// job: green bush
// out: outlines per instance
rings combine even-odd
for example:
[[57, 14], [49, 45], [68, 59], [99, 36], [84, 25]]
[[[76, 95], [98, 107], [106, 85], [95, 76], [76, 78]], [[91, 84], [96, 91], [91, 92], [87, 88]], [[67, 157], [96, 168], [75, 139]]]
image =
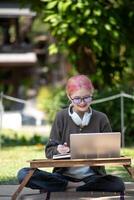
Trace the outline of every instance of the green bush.
[[32, 145], [41, 144], [45, 145], [46, 144], [48, 140], [48, 136], [45, 136], [45, 137], [41, 135], [35, 134], [32, 135], [23, 133], [15, 132], [11, 130], [7, 130], [6, 132], [4, 129], [4, 131], [0, 133], [0, 136], [1, 146], [7, 147], [12, 146], [18, 146], [23, 145], [21, 146], [28, 145]]
[[[113, 131], [121, 131], [121, 99], [119, 98], [114, 100], [113, 100], [97, 104], [93, 104], [92, 106], [93, 108], [103, 112], [106, 113], [110, 121], [112, 128]], [[133, 135], [134, 129], [134, 125], [133, 120], [134, 122], [134, 100], [126, 98], [124, 98], [124, 118], [125, 136], [125, 143], [128, 145], [133, 145], [134, 133]], [[94, 96], [94, 100], [99, 99], [111, 96], [113, 95], [120, 94], [122, 88], [106, 88], [100, 92], [97, 91]], [[132, 95], [134, 94], [134, 92], [128, 88], [124, 88], [125, 91], [124, 92], [128, 93]]]
[[38, 102], [38, 107], [43, 110], [44, 110], [47, 118], [48, 122], [52, 123], [54, 119], [55, 115], [61, 108], [65, 107], [69, 104], [68, 101], [65, 90], [66, 89], [62, 87], [64, 86], [59, 86], [53, 87], [49, 86], [47, 87], [41, 88], [40, 92], [39, 92], [37, 100]]

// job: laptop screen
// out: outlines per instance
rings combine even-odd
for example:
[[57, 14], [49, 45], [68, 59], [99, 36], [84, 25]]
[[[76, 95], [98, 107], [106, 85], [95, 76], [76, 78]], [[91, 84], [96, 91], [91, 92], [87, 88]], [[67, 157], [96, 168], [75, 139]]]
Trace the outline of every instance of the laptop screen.
[[121, 138], [121, 133], [119, 132], [108, 132], [106, 133], [75, 133], [70, 135], [70, 142], [71, 158], [74, 159], [78, 159], [97, 158], [105, 158], [120, 157]]

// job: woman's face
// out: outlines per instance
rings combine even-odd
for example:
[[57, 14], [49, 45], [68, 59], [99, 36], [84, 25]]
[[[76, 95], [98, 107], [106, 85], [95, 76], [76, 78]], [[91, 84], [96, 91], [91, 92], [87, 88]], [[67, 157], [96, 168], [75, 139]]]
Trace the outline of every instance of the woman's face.
[[91, 103], [92, 99], [92, 95], [90, 91], [86, 89], [82, 88], [78, 90], [69, 96], [69, 98], [71, 101], [73, 105], [73, 108], [75, 112], [84, 112], [88, 111], [89, 106]]

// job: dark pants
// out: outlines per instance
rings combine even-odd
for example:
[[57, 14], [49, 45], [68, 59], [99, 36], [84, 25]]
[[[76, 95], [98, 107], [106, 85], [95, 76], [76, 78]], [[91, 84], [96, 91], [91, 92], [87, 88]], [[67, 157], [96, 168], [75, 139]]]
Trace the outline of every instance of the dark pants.
[[[68, 183], [68, 181], [73, 181], [75, 182], [79, 180], [75, 179], [69, 178], [71, 177], [64, 176], [58, 173], [51, 173], [37, 169], [36, 169], [33, 175], [26, 186], [27, 187], [34, 189], [44, 190], [50, 192], [56, 192], [65, 191]], [[113, 192], [123, 192], [125, 189], [125, 187], [123, 182], [121, 178], [115, 176], [109, 175], [93, 175], [83, 179], [82, 181], [86, 182], [85, 183], [84, 185], [76, 188], [76, 191], [94, 191]], [[28, 173], [30, 169], [31, 168], [22, 168], [18, 173], [18, 178], [20, 184]]]

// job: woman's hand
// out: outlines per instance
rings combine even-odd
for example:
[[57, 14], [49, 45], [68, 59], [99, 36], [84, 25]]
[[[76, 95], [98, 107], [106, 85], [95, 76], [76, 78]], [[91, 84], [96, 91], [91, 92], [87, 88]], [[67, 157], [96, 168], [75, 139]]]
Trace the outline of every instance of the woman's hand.
[[70, 151], [70, 148], [68, 147], [66, 141], [62, 146], [61, 144], [57, 146], [57, 151], [62, 154], [67, 153]]

